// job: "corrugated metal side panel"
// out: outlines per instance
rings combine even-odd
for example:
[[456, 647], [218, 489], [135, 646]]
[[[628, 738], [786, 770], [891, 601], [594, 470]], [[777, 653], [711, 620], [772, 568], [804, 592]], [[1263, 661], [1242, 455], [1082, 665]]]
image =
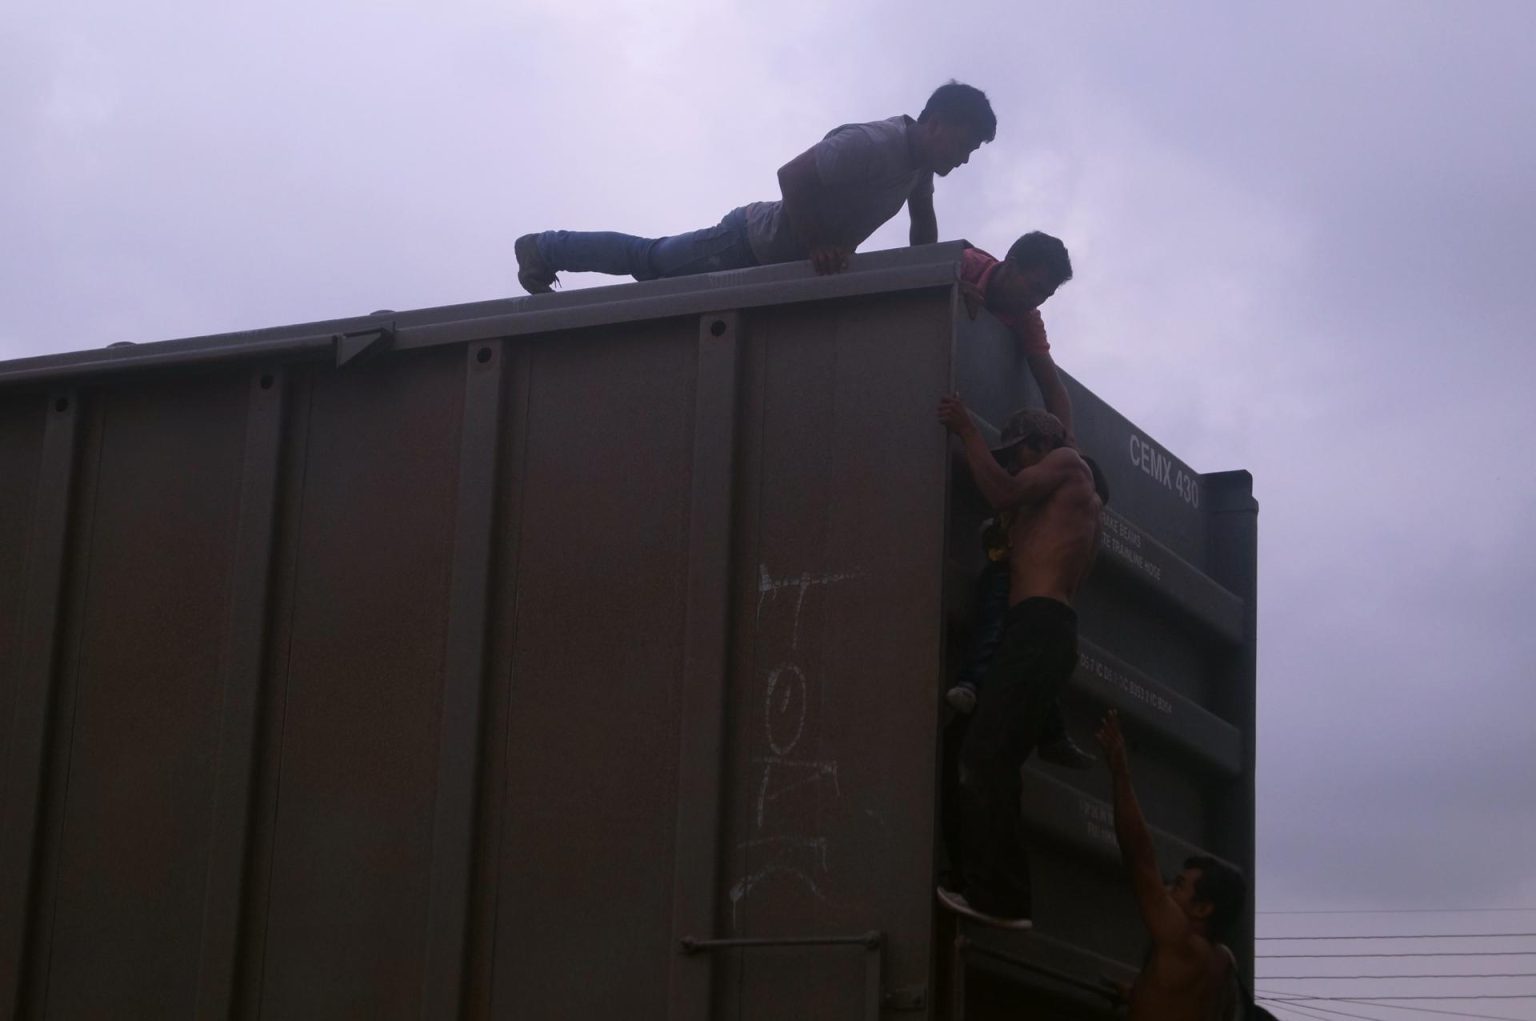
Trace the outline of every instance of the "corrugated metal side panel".
[[[735, 572], [735, 619], [728, 715], [730, 766], [718, 936], [770, 937], [839, 936], [877, 930], [886, 932], [885, 988], [924, 988], [929, 981], [936, 697], [940, 663], [943, 490], [942, 434], [928, 413], [948, 379], [951, 292], [936, 290], [830, 306], [759, 311], [749, 321]], [[719, 1019], [863, 1017], [863, 950], [847, 946], [736, 951], [726, 956], [716, 993]]]
[[[955, 499], [946, 545], [946, 445], [931, 408], [951, 380], [994, 422], [1033, 394], [1006, 336], [990, 318], [955, 323], [952, 252], [885, 253], [913, 278], [824, 283], [749, 275], [714, 293], [752, 302], [719, 314], [682, 286], [563, 318], [515, 319], [515, 338], [425, 312], [404, 345], [338, 369], [308, 360], [266, 365], [226, 344], [229, 370], [170, 359], [95, 390], [30, 391], [0, 411], [0, 596], [19, 654], [0, 663], [0, 1013], [73, 1018], [112, 1009], [211, 1016], [845, 1018], [867, 1014], [873, 961], [892, 1000], [932, 1013], [935, 715], [941, 696], [945, 592], [975, 567], [975, 508]], [[1074, 382], [1081, 423], [1116, 486], [1115, 517], [1081, 608], [1085, 657], [1067, 700], [1069, 728], [1082, 744], [1105, 703], [1128, 717], [1142, 798], [1169, 859], [1197, 846], [1252, 866], [1252, 517], [1242, 479], [1205, 477], [1198, 497], [1175, 480], [1183, 465]], [[1033, 769], [1026, 809], [1038, 832], [1039, 933], [993, 946], [1088, 975], [1136, 959], [1140, 929], [1115, 874], [1103, 776]], [[884, 933], [878, 956], [858, 945], [683, 951], [683, 940], [857, 936]]]
[[[843, 1016], [879, 999], [861, 948], [757, 956], [680, 954], [683, 938], [884, 932], [886, 983], [923, 991], [930, 964], [933, 726], [938, 656], [942, 438], [923, 414], [948, 372], [950, 288], [910, 294], [601, 327], [510, 344], [446, 345], [347, 366], [248, 364], [228, 373], [171, 366], [92, 394], [76, 458], [71, 404], [51, 448], [49, 531], [59, 546], [39, 578], [76, 580], [32, 626], [42, 653], [62, 627], [65, 660], [33, 657], [36, 740], [43, 868], [14, 891], [40, 921], [24, 948], [22, 924], [8, 926], [35, 1016], [80, 1017], [105, 1004], [213, 1016], [451, 1016], [524, 1016]], [[809, 902], [773, 892], [781, 851], [814, 848]], [[465, 569], [476, 548], [495, 551], [492, 576]], [[28, 431], [11, 425], [6, 441], [26, 454]], [[474, 373], [499, 359], [491, 391]], [[478, 539], [474, 502], [491, 514]], [[5, 852], [24, 860], [31, 835]], [[763, 693], [776, 676], [780, 709]]]
[[[25, 572], [36, 507], [38, 473], [41, 465], [43, 436], [49, 404], [47, 394], [36, 394], [0, 402], [0, 650], [16, 650], [20, 641], [26, 583]], [[21, 668], [20, 657], [13, 653], [0, 656], [0, 766], [8, 761]], [[0, 779], [0, 819], [4, 819], [7, 785]]]
[[76, 506], [63, 652], [50, 749], [29, 972], [27, 1012], [38, 1018], [100, 1017], [129, 1002], [150, 1013], [189, 1014], [195, 994], [221, 692], [216, 681], [229, 591], [248, 381], [244, 372], [98, 391], [87, 396], [80, 499]]
[[463, 387], [462, 348], [388, 359], [340, 372], [317, 369], [295, 392], [302, 424], [294, 430], [283, 555], [286, 562], [276, 602], [280, 626], [272, 650], [264, 785], [255, 832], [260, 895], [252, 899], [255, 934], [243, 962], [262, 1016], [416, 1017], [423, 986], [429, 875]]
[[5, 582], [16, 612], [8, 620], [0, 682], [4, 685], [0, 734], [4, 755], [0, 767], [0, 1016], [19, 1014], [24, 991], [29, 931], [35, 912], [36, 849], [40, 835], [40, 814], [47, 778], [48, 735], [56, 677], [70, 506], [77, 467], [78, 401], [67, 386], [36, 400], [8, 403], [4, 425], [11, 431], [5, 445], [8, 467], [14, 469], [17, 487], [6, 503], [6, 558], [15, 573]]
[[667, 1003], [676, 818], [679, 680], [682, 676], [697, 318], [578, 332], [528, 348], [506, 438], [516, 452], [501, 511], [504, 566], [492, 626], [503, 636], [492, 663], [493, 686], [506, 710], [496, 785], [494, 893], [494, 947], [489, 978], [491, 1014], [500, 1017], [663, 1017]]

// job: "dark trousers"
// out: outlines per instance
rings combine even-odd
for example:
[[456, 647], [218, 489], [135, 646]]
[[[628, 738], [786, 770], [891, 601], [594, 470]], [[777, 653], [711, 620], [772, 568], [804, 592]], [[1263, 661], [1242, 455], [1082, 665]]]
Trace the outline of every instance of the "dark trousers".
[[980, 686], [977, 705], [960, 747], [957, 791], [960, 870], [964, 895], [977, 910], [1004, 917], [1028, 917], [1031, 911], [1030, 886], [1022, 819], [1020, 768], [1039, 742], [1056, 711], [1057, 697], [1078, 663], [1077, 616], [1070, 606], [1052, 599], [1031, 598], [1008, 609], [1003, 634]]
[[[979, 574], [976, 582], [972, 633], [966, 659], [956, 677], [956, 683], [968, 685], [979, 692], [983, 686], [987, 670], [1002, 639], [1008, 617], [1009, 605], [1010, 573], [1008, 563], [989, 561]], [[1067, 734], [1058, 699], [1053, 699], [1040, 742], [1048, 744], [1062, 739]]]

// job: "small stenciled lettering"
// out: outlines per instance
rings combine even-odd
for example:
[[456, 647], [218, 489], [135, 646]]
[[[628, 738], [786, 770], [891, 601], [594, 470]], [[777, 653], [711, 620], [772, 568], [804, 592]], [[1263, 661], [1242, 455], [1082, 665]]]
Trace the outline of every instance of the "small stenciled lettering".
[[1102, 519], [1105, 530], [1114, 534], [1121, 539], [1129, 546], [1139, 550], [1142, 545], [1142, 536], [1140, 532], [1123, 519], [1113, 514], [1105, 514]]
[[1116, 841], [1112, 811], [1108, 806], [1083, 796], [1079, 801], [1079, 813], [1086, 835], [1092, 840], [1114, 846]]
[[[1140, 543], [1140, 535], [1135, 536], [1135, 545], [1123, 538], [1121, 533], [1107, 527], [1103, 530], [1101, 540], [1103, 547], [1111, 553], [1144, 573], [1155, 581], [1161, 581], [1162, 567], [1144, 555], [1137, 547]], [[1115, 519], [1105, 517], [1106, 524]]]
[[1090, 676], [1098, 679], [1129, 697], [1166, 715], [1172, 715], [1174, 708], [1173, 704], [1168, 698], [1138, 682], [1123, 672], [1115, 669], [1094, 656], [1083, 653], [1080, 658], [1080, 668]]

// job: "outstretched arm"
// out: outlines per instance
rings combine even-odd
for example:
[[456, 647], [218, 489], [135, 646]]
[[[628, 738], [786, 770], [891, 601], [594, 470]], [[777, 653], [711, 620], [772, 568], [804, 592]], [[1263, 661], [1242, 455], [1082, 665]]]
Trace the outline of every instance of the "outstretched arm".
[[1069, 437], [1074, 437], [1071, 399], [1057, 372], [1054, 362], [1049, 352], [1026, 354], [1026, 360], [1035, 381], [1041, 392], [1045, 409], [1057, 417], [1066, 429]]
[[911, 221], [909, 240], [911, 245], [933, 244], [938, 241], [939, 236], [931, 182], [925, 181], [919, 183], [910, 193], [907, 204]]
[[957, 395], [941, 397], [938, 414], [941, 423], [962, 441], [968, 466], [982, 494], [994, 510], [1006, 510], [1044, 500], [1064, 481], [1071, 469], [1071, 461], [1078, 456], [1069, 449], [1054, 451], [1038, 464], [1011, 474], [1000, 465], [991, 452], [965, 406]]
[[1096, 736], [1105, 753], [1106, 761], [1112, 777], [1115, 832], [1123, 862], [1129, 874], [1141, 917], [1154, 942], [1162, 946], [1182, 943], [1187, 938], [1188, 930], [1183, 914], [1164, 886], [1159, 873], [1151, 832], [1143, 816], [1134, 793], [1117, 712], [1111, 708], [1104, 717]]

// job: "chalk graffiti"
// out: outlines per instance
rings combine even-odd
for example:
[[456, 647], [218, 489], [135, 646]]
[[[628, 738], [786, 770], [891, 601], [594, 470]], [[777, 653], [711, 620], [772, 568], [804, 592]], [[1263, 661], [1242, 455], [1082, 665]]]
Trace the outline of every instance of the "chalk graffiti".
[[[776, 876], [793, 880], [818, 899], [826, 899], [813, 876], [830, 872], [829, 840], [823, 832], [806, 831], [805, 826], [819, 827], [819, 812], [792, 809], [787, 803], [812, 791], [820, 798], [823, 787], [839, 798], [838, 761], [792, 755], [806, 739], [811, 706], [820, 704], [821, 678], [796, 657], [807, 593], [861, 576], [858, 570], [811, 573], [775, 577], [765, 565], [760, 565], [755, 621], [761, 636], [764, 608], [780, 605], [780, 594], [793, 594], [787, 655], [763, 675], [763, 734], [770, 754], [754, 757], [750, 763], [760, 774], [748, 839], [738, 844], [739, 851], [760, 852], [768, 859], [734, 883], [730, 890], [732, 926], [736, 928], [738, 906], [756, 888]], [[782, 804], [789, 809], [775, 813], [771, 809]]]

